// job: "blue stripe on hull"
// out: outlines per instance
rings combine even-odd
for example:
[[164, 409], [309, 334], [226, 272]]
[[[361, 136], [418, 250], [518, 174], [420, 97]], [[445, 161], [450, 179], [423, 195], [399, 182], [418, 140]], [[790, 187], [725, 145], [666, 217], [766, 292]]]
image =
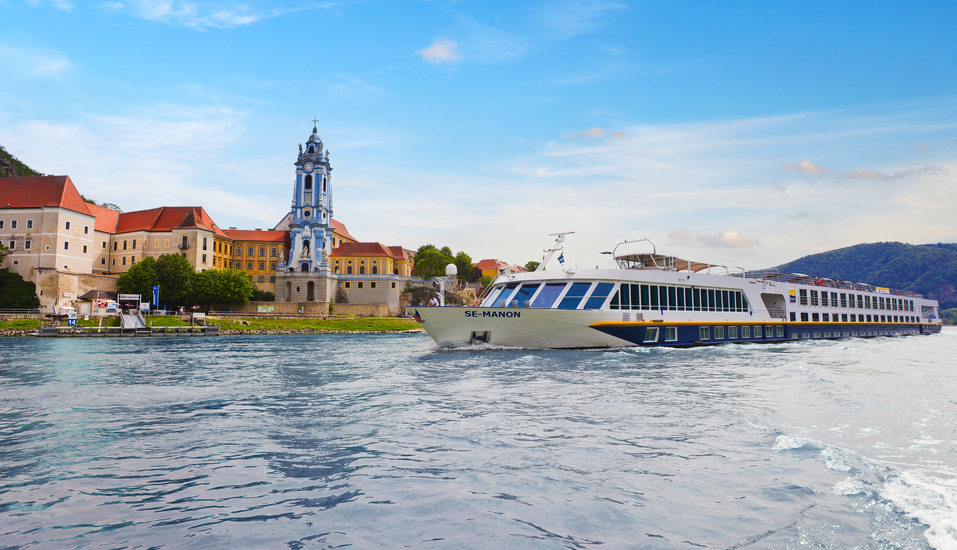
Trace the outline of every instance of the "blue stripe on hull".
[[[617, 325], [591, 326], [595, 329], [639, 346], [669, 346], [680, 347], [734, 343], [764, 343], [809, 340], [852, 338], [872, 338], [880, 336], [895, 336], [929, 334], [935, 334], [941, 331], [941, 325], [891, 324], [855, 324], [835, 323], [826, 325], [818, 324], [784, 323], [785, 324], [739, 325], [681, 325], [670, 327], [666, 324], [652, 326], [644, 325]], [[647, 328], [659, 328], [656, 342], [644, 342], [645, 334]], [[677, 340], [672, 341], [664, 341], [666, 327], [676, 329]], [[749, 338], [741, 338], [741, 326], [751, 327], [751, 334]], [[701, 340], [699, 330], [702, 326], [709, 329], [710, 338]], [[738, 338], [728, 338], [728, 327], [738, 327]], [[724, 327], [724, 338], [720, 339], [715, 338], [715, 327]], [[784, 327], [784, 337], [777, 336], [777, 327]], [[766, 327], [772, 328], [772, 336], [767, 336]], [[756, 337], [755, 327], [760, 327], [761, 333]]]

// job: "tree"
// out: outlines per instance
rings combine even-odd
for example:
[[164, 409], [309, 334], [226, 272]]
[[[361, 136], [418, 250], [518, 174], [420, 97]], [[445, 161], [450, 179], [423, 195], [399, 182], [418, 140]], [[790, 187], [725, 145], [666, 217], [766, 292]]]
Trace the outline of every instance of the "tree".
[[36, 294], [36, 287], [34, 282], [26, 281], [18, 274], [6, 268], [0, 270], [0, 308], [29, 309], [34, 309], [40, 307], [40, 302]]
[[274, 293], [258, 289], [254, 289], [250, 301], [275, 301], [275, 297]]
[[454, 257], [454, 263], [457, 269], [457, 278], [461, 279], [468, 283], [475, 280], [471, 278], [473, 270], [473, 264], [470, 256], [461, 251]]
[[[445, 276], [445, 270], [447, 265], [451, 263], [455, 263], [455, 258], [451, 255], [451, 251], [446, 247], [442, 250], [437, 249], [431, 245], [427, 245], [421, 248], [415, 259], [415, 275], [425, 278], [431, 278]], [[449, 253], [444, 253], [447, 249]]]
[[[157, 260], [148, 256], [138, 263], [134, 265], [125, 273], [120, 275], [117, 285], [120, 292], [126, 294], [139, 294], [141, 297], [149, 299], [152, 295], [152, 287], [158, 283], [156, 268]], [[164, 290], [161, 286], [161, 299]]]
[[484, 287], [482, 288], [487, 288], [491, 285], [494, 280], [493, 276], [484, 275], [479, 279], [479, 283]]
[[160, 300], [169, 310], [169, 306], [191, 305], [190, 301], [193, 297], [193, 282], [195, 271], [186, 258], [176, 254], [163, 254], [156, 261], [155, 267], [157, 282], [160, 286]]
[[248, 302], [254, 291], [254, 287], [251, 279], [245, 272], [235, 269], [225, 269], [223, 270], [207, 270], [193, 275], [193, 300], [195, 304], [206, 306], [208, 312], [210, 306], [221, 304], [233, 304], [242, 305]]
[[540, 266], [540, 262], [536, 261], [530, 261], [525, 264], [525, 268], [529, 270], [530, 271], [534, 271]]

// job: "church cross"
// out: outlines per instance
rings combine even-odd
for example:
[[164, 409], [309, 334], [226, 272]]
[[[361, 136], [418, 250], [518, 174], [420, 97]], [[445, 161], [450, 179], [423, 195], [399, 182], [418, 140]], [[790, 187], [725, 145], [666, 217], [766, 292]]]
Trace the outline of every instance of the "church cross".
[[317, 121], [318, 123], [317, 119], [314, 118], [313, 120], [314, 124], [314, 127], [316, 127]]

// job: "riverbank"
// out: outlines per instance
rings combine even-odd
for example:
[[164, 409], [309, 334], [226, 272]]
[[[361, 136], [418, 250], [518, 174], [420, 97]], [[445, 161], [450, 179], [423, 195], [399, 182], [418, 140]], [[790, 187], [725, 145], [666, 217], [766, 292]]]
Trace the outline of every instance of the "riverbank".
[[[211, 317], [209, 322], [220, 326], [220, 335], [277, 334], [298, 334], [405, 333], [424, 332], [421, 327], [414, 319], [390, 317], [351, 317], [331, 319], [283, 319], [235, 318], [223, 319]], [[0, 337], [17, 337], [30, 336], [40, 328], [42, 321], [32, 319], [0, 321]], [[173, 316], [150, 316], [146, 318], [147, 324], [155, 327], [164, 326], [189, 326], [190, 323]], [[78, 320], [78, 327], [98, 327], [98, 321], [92, 320]], [[102, 326], [111, 326], [118, 325], [118, 320], [111, 319]]]

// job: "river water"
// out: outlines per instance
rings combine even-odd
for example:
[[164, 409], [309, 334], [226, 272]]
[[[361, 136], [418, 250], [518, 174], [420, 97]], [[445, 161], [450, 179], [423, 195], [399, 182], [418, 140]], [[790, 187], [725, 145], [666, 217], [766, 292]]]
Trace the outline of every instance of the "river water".
[[683, 350], [549, 351], [510, 349], [439, 350], [426, 335], [342, 335], [90, 340], [10, 338], [0, 341], [0, 548], [592, 548], [957, 548], [957, 330], [931, 336], [724, 346]]

